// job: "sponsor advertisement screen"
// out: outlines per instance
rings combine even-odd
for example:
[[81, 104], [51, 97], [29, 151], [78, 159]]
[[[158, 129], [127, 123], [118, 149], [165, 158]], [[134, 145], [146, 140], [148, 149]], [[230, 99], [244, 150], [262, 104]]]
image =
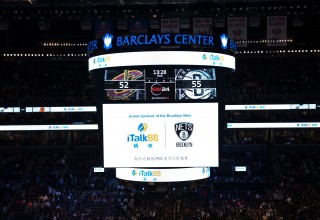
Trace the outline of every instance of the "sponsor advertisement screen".
[[102, 108], [103, 118], [104, 167], [134, 167], [138, 168], [155, 167], [218, 167], [218, 151], [219, 147], [218, 134], [218, 103], [208, 102], [202, 103], [133, 103], [127, 104], [121, 103], [103, 104]]

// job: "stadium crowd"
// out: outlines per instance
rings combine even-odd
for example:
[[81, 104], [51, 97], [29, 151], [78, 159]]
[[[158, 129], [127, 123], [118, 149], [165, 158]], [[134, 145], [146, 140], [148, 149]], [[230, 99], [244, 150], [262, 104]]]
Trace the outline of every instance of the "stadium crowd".
[[[34, 149], [25, 150], [18, 153], [14, 150], [1, 152], [1, 218], [6, 219], [319, 219], [319, 182], [317, 160], [315, 156], [320, 151], [279, 151], [276, 157], [265, 152], [221, 152], [220, 168], [211, 168], [211, 177], [207, 179], [189, 182], [163, 183], [161, 189], [146, 183], [133, 182], [115, 179], [115, 169], [108, 169], [103, 173], [93, 173], [93, 167], [102, 162], [101, 154], [97, 148], [78, 148], [70, 146], [62, 149], [50, 148], [38, 150]], [[237, 174], [232, 167], [238, 164], [247, 166], [247, 172]]]
[[281, 56], [282, 55], [275, 56], [248, 57], [239, 57], [237, 60], [237, 67], [236, 74], [228, 74], [227, 77], [226, 100], [226, 104], [244, 104], [287, 103], [292, 103], [296, 104], [307, 103], [319, 103], [319, 78], [317, 76], [319, 73], [319, 56], [315, 55], [299, 55], [295, 56], [291, 55]]

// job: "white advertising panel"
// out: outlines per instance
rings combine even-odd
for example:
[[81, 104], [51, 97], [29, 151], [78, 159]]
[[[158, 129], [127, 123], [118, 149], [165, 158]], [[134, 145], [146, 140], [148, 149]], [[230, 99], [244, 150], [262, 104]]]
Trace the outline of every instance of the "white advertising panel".
[[64, 107], [51, 107], [51, 112], [96, 112], [96, 106], [66, 106]]
[[94, 167], [93, 171], [95, 172], [93, 173], [103, 173], [104, 172], [104, 168], [102, 167]]
[[103, 131], [104, 153], [104, 167], [200, 167], [218, 167], [218, 103], [144, 103], [142, 104], [103, 104]]
[[33, 112], [50, 112], [50, 110], [51, 112], [50, 107], [33, 107]]
[[227, 123], [227, 128], [235, 129], [238, 128], [319, 128], [320, 126], [320, 122], [288, 122], [290, 123], [285, 122], [283, 123]]
[[210, 177], [210, 167], [200, 167], [198, 168], [181, 168], [159, 169], [150, 169], [128, 168], [116, 168], [116, 177], [120, 179], [132, 181], [149, 182], [170, 182], [187, 181], [203, 179]]
[[96, 124], [81, 124], [77, 125], [71, 124], [63, 124], [59, 125], [1, 125], [0, 127], [0, 131], [35, 131], [62, 130], [98, 130], [98, 125]]
[[264, 105], [256, 104], [251, 104], [249, 105], [227, 105], [225, 106], [225, 110], [285, 110], [294, 109], [298, 110], [303, 109], [316, 109], [316, 104], [268, 104]]
[[12, 107], [0, 107], [0, 112], [3, 113], [10, 113], [14, 112], [14, 108]]
[[247, 171], [246, 166], [235, 166], [234, 168], [236, 172], [246, 172]]

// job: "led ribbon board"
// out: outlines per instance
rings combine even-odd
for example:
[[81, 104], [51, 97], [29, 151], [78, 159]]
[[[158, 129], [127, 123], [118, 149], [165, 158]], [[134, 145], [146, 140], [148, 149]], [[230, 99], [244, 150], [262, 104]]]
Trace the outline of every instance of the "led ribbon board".
[[231, 71], [235, 70], [235, 58], [234, 56], [218, 53], [205, 52], [185, 51], [148, 51], [144, 52], [133, 52], [115, 53], [97, 56], [89, 58], [89, 71], [104, 68], [120, 67], [129, 66], [139, 66], [162, 65], [178, 65], [197, 66], [216, 67], [227, 68]]
[[293, 122], [275, 123], [227, 123], [227, 128], [230, 129], [237, 129], [242, 128], [240, 129], [247, 128], [251, 129], [254, 128], [278, 128], [318, 128], [320, 127], [320, 123], [319, 121], [317, 122]]
[[71, 124], [61, 124], [57, 125], [1, 125], [0, 127], [0, 131], [43, 131], [64, 130], [98, 130], [98, 125], [96, 124], [81, 124], [77, 125]]
[[159, 169], [152, 169], [130, 168], [116, 168], [116, 177], [120, 179], [132, 181], [147, 182], [169, 182], [188, 181], [204, 179], [210, 177], [210, 168], [206, 167], [200, 168], [181, 168]]

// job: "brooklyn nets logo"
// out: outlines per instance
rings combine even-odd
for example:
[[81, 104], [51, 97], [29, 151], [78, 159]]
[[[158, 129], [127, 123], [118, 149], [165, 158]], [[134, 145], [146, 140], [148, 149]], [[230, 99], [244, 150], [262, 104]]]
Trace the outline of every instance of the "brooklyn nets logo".
[[194, 125], [192, 123], [186, 122], [182, 122], [174, 124], [175, 130], [175, 131], [177, 135], [182, 141], [186, 141], [191, 135], [192, 134]]
[[[211, 87], [216, 84], [215, 83], [216, 80], [215, 75], [215, 70], [213, 69], [178, 69], [176, 73], [176, 82], [182, 82], [183, 87], [176, 90], [177, 91], [176, 96], [179, 100], [190, 99], [212, 99], [216, 98], [216, 88]], [[209, 83], [211, 86], [207, 87]]]

